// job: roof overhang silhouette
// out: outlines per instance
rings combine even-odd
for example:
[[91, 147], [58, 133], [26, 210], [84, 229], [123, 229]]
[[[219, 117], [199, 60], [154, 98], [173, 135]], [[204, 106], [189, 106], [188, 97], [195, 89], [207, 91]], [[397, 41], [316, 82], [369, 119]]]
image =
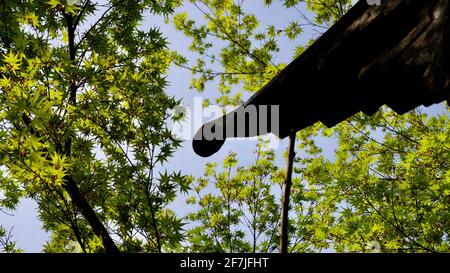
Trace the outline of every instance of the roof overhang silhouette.
[[[223, 144], [226, 138], [237, 137], [251, 137], [272, 132], [282, 139], [292, 133], [307, 127], [319, 121], [328, 127], [332, 127], [359, 112], [363, 112], [368, 115], [373, 115], [382, 105], [386, 105], [399, 114], [403, 114], [421, 105], [428, 106], [450, 99], [449, 84], [449, 37], [449, 16], [450, 0], [396, 0], [382, 1], [381, 6], [369, 6], [365, 0], [361, 0], [344, 16], [301, 55], [292, 62], [274, 78], [243, 105], [234, 111], [203, 125], [195, 135], [192, 148], [200, 156], [207, 157], [217, 152]], [[235, 119], [238, 112], [254, 105], [258, 110], [260, 105], [276, 106], [278, 110], [277, 116], [278, 124], [276, 132], [268, 117], [267, 130], [262, 130], [261, 123], [247, 117], [246, 123], [258, 122], [257, 130], [249, 130], [249, 123], [243, 128], [226, 128], [226, 119]], [[212, 139], [205, 136], [204, 128], [221, 129], [223, 137]], [[232, 125], [237, 127], [239, 123]]]

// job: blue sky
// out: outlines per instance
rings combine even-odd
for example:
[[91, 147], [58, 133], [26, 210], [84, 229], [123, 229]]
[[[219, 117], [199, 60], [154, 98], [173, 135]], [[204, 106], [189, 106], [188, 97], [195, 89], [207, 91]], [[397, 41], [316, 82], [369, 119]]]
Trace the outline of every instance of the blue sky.
[[[247, 165], [254, 161], [254, 152], [257, 142], [250, 140], [237, 140], [235, 141], [227, 141], [218, 153], [208, 158], [200, 158], [193, 152], [190, 141], [185, 142], [182, 148], [177, 151], [173, 159], [165, 166], [169, 169], [179, 170], [186, 174], [191, 174], [195, 176], [201, 176], [206, 162], [221, 162], [229, 151], [237, 151], [241, 165]], [[0, 224], [7, 228], [14, 227], [13, 234], [18, 246], [28, 252], [40, 252], [49, 235], [43, 231], [36, 213], [36, 204], [30, 200], [23, 200], [17, 211], [10, 212], [13, 216], [0, 212]], [[270, 23], [279, 26], [287, 25], [290, 21], [299, 20], [299, 14], [294, 11], [287, 12], [277, 0], [274, 5], [269, 8], [262, 6], [262, 0], [247, 0], [244, 6], [245, 10], [256, 14], [261, 21], [262, 28]], [[169, 86], [166, 92], [179, 98], [183, 98], [183, 105], [192, 106], [195, 96], [201, 95], [188, 89], [191, 77], [190, 72], [173, 66], [168, 75]], [[188, 50], [190, 41], [171, 27], [163, 24], [163, 18], [147, 17], [142, 26], [161, 26], [161, 30], [168, 39], [170, 48], [192, 58], [193, 56]], [[276, 58], [276, 62], [289, 63], [292, 59], [294, 47], [300, 43], [305, 43], [315, 33], [309, 29], [306, 29], [302, 40], [293, 42], [282, 40], [280, 44], [280, 52]], [[319, 144], [324, 148], [325, 156], [333, 157], [334, 143], [329, 141], [323, 141]], [[171, 206], [182, 216], [185, 212], [184, 198], [181, 198]], [[200, 18], [199, 14], [192, 5], [185, 5], [178, 11], [186, 11], [195, 17]], [[203, 96], [209, 97], [216, 94], [216, 87], [213, 82], [207, 86]], [[280, 146], [276, 151], [279, 156], [287, 145], [287, 140], [283, 140]], [[439, 111], [442, 107], [436, 106], [427, 110], [431, 112]], [[284, 166], [280, 155], [277, 164]]]

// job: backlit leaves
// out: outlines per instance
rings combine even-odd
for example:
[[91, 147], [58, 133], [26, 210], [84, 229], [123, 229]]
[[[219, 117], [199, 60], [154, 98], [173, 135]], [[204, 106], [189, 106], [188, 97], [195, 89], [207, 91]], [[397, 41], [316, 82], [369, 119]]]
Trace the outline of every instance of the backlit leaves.
[[168, 251], [179, 248], [179, 242], [182, 238], [182, 224], [180, 218], [166, 208], [172, 202], [180, 191], [185, 193], [190, 187], [190, 179], [178, 172], [159, 175], [156, 169], [160, 170], [181, 144], [165, 126], [172, 110], [180, 102], [165, 93], [166, 82], [165, 77], [170, 61], [166, 40], [157, 27], [139, 28], [145, 12], [169, 15], [181, 1], [108, 1], [100, 3], [93, 1], [51, 1], [5, 1], [2, 5], [8, 25], [0, 24], [1, 42], [0, 75], [0, 153], [3, 173], [0, 185], [1, 196], [0, 205], [4, 208], [13, 209], [22, 196], [35, 199], [39, 205], [39, 215], [45, 229], [52, 232], [52, 237], [44, 249], [51, 252], [77, 251], [86, 252], [104, 252], [102, 241], [96, 236], [67, 191], [68, 176], [75, 182], [81, 194], [97, 213], [100, 220], [117, 235], [119, 248], [132, 251], [149, 252]]

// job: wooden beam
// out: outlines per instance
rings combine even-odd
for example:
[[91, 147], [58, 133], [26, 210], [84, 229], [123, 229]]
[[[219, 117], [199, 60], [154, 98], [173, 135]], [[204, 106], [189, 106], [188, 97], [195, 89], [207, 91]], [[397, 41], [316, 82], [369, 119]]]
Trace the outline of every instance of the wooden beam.
[[[300, 56], [291, 63], [271, 81], [247, 101], [242, 107], [265, 105], [279, 105], [279, 131], [270, 131], [282, 138], [287, 137], [292, 130], [297, 131], [320, 121], [329, 128], [360, 112], [372, 115], [383, 105], [387, 105], [399, 114], [405, 113], [421, 105], [427, 106], [450, 99], [449, 84], [450, 80], [449, 69], [449, 10], [450, 4], [448, 0], [398, 0], [384, 1], [381, 6], [371, 6], [364, 0], [358, 2], [350, 11]], [[227, 137], [253, 137], [267, 132], [252, 133], [247, 130], [240, 134], [232, 130], [233, 134], [224, 134], [224, 139], [207, 141], [200, 130], [197, 134], [197, 138], [193, 143], [194, 150], [203, 156], [209, 156], [218, 151]], [[225, 117], [236, 114], [232, 112], [223, 117], [212, 122], [226, 128]]]

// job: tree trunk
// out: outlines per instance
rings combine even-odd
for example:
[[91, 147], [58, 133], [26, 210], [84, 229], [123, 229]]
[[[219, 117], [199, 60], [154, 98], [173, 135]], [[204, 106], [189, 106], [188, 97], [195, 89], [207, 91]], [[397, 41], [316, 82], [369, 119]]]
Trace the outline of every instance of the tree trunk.
[[288, 237], [289, 215], [289, 207], [290, 197], [292, 182], [293, 162], [295, 157], [295, 143], [296, 133], [293, 131], [289, 137], [288, 158], [286, 178], [283, 187], [282, 207], [281, 218], [281, 224], [280, 247], [280, 253], [284, 254], [288, 253]]
[[65, 176], [65, 188], [71, 197], [72, 201], [79, 210], [91, 227], [95, 235], [101, 239], [106, 252], [109, 253], [119, 253], [119, 250], [107, 231], [105, 227], [96, 214], [85, 198], [81, 193], [76, 183], [71, 176]]

